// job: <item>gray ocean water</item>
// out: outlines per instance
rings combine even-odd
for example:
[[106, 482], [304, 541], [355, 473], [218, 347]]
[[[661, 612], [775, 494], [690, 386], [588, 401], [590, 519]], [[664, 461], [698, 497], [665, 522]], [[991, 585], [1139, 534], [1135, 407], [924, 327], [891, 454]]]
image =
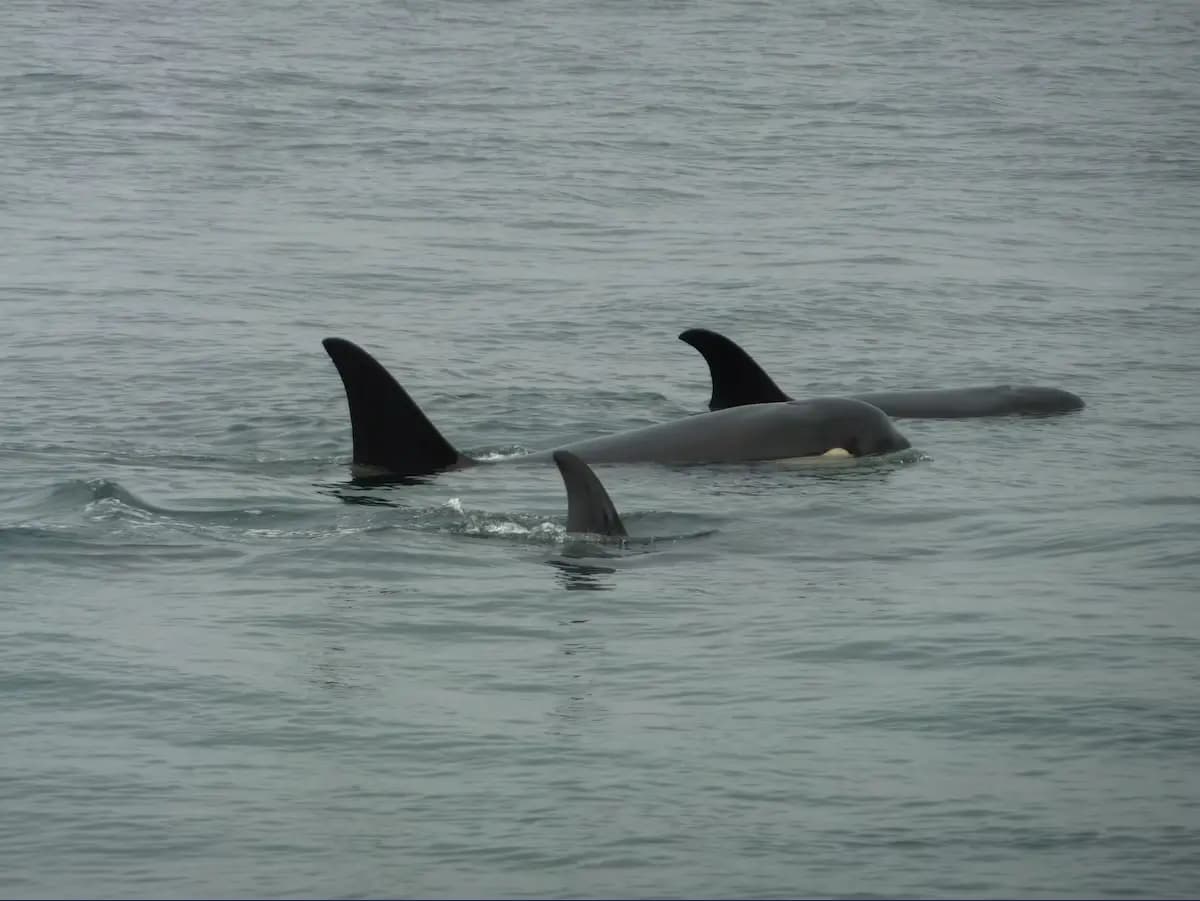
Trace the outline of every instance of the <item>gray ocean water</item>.
[[[1193, 896], [1200, 891], [1200, 301], [1200, 5], [1190, 0], [798, 0], [794, 2], [292, 2], [8, 2], [0, 6], [0, 367], [0, 896], [369, 896]], [[597, 467], [636, 540], [624, 548], [567, 541], [563, 487], [553, 466], [500, 466], [447, 474], [417, 486], [353, 486], [345, 394], [319, 340], [342, 335], [378, 355], [455, 444], [473, 454], [531, 449], [698, 412], [709, 398], [705, 363], [675, 336], [688, 326], [718, 329], [743, 344], [792, 395], [1009, 382], [1058, 385], [1083, 395], [1089, 407], [1065, 417], [899, 423], [918, 451], [910, 460], [835, 466]]]

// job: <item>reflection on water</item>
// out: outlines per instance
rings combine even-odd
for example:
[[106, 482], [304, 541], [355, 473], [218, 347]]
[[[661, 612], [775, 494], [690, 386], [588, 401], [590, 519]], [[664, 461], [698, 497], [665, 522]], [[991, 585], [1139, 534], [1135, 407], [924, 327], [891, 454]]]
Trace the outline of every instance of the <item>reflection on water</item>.
[[401, 507], [402, 505], [395, 501], [380, 497], [374, 494], [358, 493], [352, 493], [348, 486], [340, 486], [332, 488], [318, 488], [321, 494], [337, 498], [349, 504], [369, 506]]
[[606, 577], [615, 574], [616, 568], [577, 563], [559, 559], [545, 561], [558, 570], [557, 579], [566, 590], [588, 590], [599, 591], [612, 590], [615, 586], [612, 580]]
[[430, 484], [436, 481], [437, 474], [405, 476], [391, 473], [371, 474], [363, 474], [353, 473], [351, 481], [347, 484], [364, 489], [417, 486]]
[[556, 678], [558, 699], [548, 712], [548, 733], [567, 739], [585, 739], [592, 727], [608, 713], [608, 708], [594, 697], [595, 676], [592, 672], [597, 654], [603, 651], [602, 632], [595, 631], [587, 618], [578, 618], [558, 623], [566, 630], [566, 636], [556, 651], [561, 655], [553, 668], [557, 674]]
[[311, 682], [323, 690], [342, 691], [352, 690], [353, 686], [345, 670], [346, 657], [344, 655], [345, 647], [338, 645], [327, 645], [321, 649], [321, 658], [317, 660], [313, 666], [314, 672], [310, 678]]

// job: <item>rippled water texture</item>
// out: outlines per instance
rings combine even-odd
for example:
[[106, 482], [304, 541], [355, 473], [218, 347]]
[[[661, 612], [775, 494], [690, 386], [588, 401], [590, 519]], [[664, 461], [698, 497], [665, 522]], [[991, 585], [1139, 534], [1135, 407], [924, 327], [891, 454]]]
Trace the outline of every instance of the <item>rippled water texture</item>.
[[[7, 897], [362, 896], [1194, 896], [1200, 889], [1200, 465], [1198, 461], [1200, 6], [1190, 0], [798, 2], [164, 2], [53, 3], [12, 0], [0, 6], [0, 309], [6, 337], [0, 441], [0, 894]], [[1087, 409], [1064, 417], [900, 422], [916, 453], [867, 465], [598, 466], [634, 539], [622, 546], [566, 539], [563, 487], [553, 466], [486, 466], [407, 486], [353, 486], [345, 395], [319, 340], [333, 334], [361, 343], [394, 372], [454, 444], [471, 453], [507, 454], [698, 412], [709, 396], [706, 366], [676, 335], [688, 326], [718, 329], [744, 345], [791, 395], [1008, 382], [1057, 385], [1086, 397]]]

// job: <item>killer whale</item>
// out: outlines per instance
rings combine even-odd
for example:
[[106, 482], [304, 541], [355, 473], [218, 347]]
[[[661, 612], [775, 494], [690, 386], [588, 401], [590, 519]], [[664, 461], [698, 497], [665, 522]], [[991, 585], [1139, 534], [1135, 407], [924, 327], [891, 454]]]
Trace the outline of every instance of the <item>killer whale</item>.
[[568, 509], [567, 516], [567, 533], [584, 533], [616, 537], [627, 537], [627, 532], [612, 501], [603, 485], [590, 467], [571, 451], [557, 450], [551, 455], [561, 475], [567, 494]]
[[[550, 462], [554, 450], [566, 450], [587, 463], [629, 463], [646, 462], [674, 464], [743, 462], [817, 456], [836, 450], [852, 456], [876, 455], [909, 448], [910, 444], [881, 410], [863, 401], [847, 398], [816, 398], [802, 401], [742, 405], [580, 441], [549, 450], [499, 459], [491, 462]], [[330, 337], [322, 342], [343, 381], [351, 420], [354, 476], [362, 478], [422, 476], [481, 464], [449, 443], [391, 374], [368, 352], [348, 340]]]
[[[1084, 400], [1071, 392], [1052, 387], [1012, 385], [994, 385], [953, 389], [927, 389], [860, 393], [849, 396], [877, 407], [891, 417], [904, 418], [941, 419], [1062, 413], [1083, 409]], [[748, 404], [779, 403], [790, 399], [751, 356], [736, 343], [722, 334], [706, 329], [695, 328], [683, 331], [678, 337], [701, 353], [709, 367], [712, 386], [709, 410], [721, 410]]]

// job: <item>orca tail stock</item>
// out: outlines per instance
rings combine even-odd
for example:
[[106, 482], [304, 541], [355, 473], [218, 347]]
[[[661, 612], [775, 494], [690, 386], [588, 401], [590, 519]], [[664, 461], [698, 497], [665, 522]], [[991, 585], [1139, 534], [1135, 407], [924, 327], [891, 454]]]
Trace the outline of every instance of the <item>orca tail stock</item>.
[[678, 338], [696, 349], [704, 358], [709, 368], [712, 386], [709, 408], [713, 411], [750, 404], [785, 402], [792, 399], [783, 392], [748, 353], [736, 343], [723, 335], [704, 328], [685, 329]]
[[342, 380], [348, 403], [353, 437], [353, 464], [371, 470], [371, 474], [402, 477], [429, 475], [444, 470], [472, 465], [476, 462], [460, 452], [447, 441], [393, 376], [368, 352], [348, 340], [332, 337], [322, 341]]
[[568, 499], [567, 533], [583, 533], [619, 537], [628, 536], [625, 528], [608, 493], [591, 468], [581, 459], [569, 451], [557, 450], [552, 456], [563, 480]]

